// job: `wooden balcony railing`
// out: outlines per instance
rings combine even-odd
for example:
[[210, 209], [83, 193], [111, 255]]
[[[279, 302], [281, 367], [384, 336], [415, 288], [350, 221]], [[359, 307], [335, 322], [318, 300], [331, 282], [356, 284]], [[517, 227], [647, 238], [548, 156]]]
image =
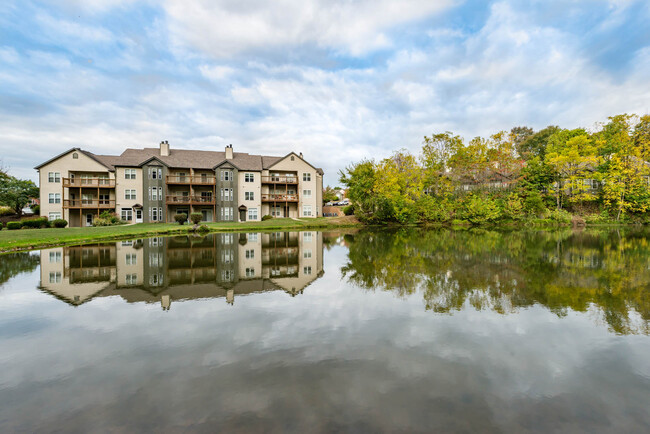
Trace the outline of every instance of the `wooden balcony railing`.
[[98, 209], [115, 209], [115, 200], [101, 199], [64, 199], [63, 202], [63, 208], [77, 208], [81, 209], [85, 208]]
[[167, 195], [166, 200], [167, 204], [172, 205], [187, 205], [191, 204], [202, 205], [215, 205], [215, 200], [214, 196], [187, 196], [171, 195]]
[[263, 202], [298, 202], [298, 194], [262, 194], [261, 197]]
[[172, 184], [195, 185], [215, 185], [217, 179], [213, 176], [193, 175], [167, 175], [166, 180], [167, 184]]
[[63, 187], [100, 188], [115, 188], [115, 179], [103, 178], [84, 178], [77, 177], [73, 178], [63, 178]]
[[264, 184], [298, 184], [298, 177], [289, 175], [290, 176], [261, 176], [261, 182]]

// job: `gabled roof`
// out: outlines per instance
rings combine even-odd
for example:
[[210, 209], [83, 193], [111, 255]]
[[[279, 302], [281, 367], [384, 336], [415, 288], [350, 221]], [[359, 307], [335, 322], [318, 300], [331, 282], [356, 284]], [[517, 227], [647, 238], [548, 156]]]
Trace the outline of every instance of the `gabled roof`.
[[114, 171], [114, 166], [108, 161], [112, 158], [116, 158], [117, 157], [109, 156], [97, 155], [92, 153], [88, 151], [85, 151], [79, 148], [72, 148], [58, 155], [33, 168], [38, 170], [42, 167], [74, 151], [79, 152], [83, 154], [104, 166], [110, 171]]
[[114, 171], [116, 167], [139, 167], [155, 160], [170, 168], [187, 168], [212, 170], [227, 162], [241, 171], [261, 171], [272, 167], [289, 156], [294, 155], [322, 175], [322, 169], [316, 168], [307, 162], [293, 151], [283, 157], [256, 155], [245, 153], [234, 152], [232, 159], [227, 160], [224, 151], [187, 150], [183, 149], [170, 149], [168, 156], [161, 156], [159, 148], [144, 148], [140, 149], [128, 148], [119, 156], [99, 155], [77, 148], [73, 148], [35, 167], [37, 169], [73, 151], [80, 152], [104, 166], [110, 171]]
[[323, 170], [315, 167], [305, 160], [299, 155], [294, 152], [290, 152], [290, 153], [286, 155], [283, 157], [266, 157], [269, 158], [277, 158], [277, 160], [275, 161], [267, 167], [264, 167], [269, 169], [271, 168], [280, 162], [284, 160], [290, 156], [293, 155], [311, 167], [315, 170], [320, 174], [323, 175]]

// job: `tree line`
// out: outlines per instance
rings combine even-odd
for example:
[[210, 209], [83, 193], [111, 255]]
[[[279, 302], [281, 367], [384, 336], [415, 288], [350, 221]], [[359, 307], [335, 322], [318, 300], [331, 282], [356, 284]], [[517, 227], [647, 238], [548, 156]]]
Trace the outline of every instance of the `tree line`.
[[568, 129], [552, 126], [537, 131], [525, 126], [499, 132], [487, 138], [477, 137], [469, 141], [449, 131], [425, 136], [420, 153], [415, 155], [403, 149], [380, 161], [368, 159], [353, 164], [340, 172], [340, 180], [348, 190], [348, 196], [355, 205], [355, 214], [362, 220], [375, 223], [386, 222], [413, 223], [461, 220], [476, 224], [500, 220], [518, 220], [528, 218], [567, 220], [574, 214], [602, 220], [643, 219], [650, 206], [650, 115], [642, 116], [624, 114], [610, 117], [592, 133], [584, 128]]

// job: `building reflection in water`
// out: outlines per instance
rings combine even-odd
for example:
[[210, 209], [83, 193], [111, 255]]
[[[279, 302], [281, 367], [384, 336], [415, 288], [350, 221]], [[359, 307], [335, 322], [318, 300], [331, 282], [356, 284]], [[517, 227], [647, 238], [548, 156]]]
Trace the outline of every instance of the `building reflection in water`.
[[80, 305], [96, 297], [119, 296], [129, 302], [160, 303], [164, 310], [169, 310], [174, 301], [208, 298], [223, 298], [232, 305], [238, 295], [272, 291], [284, 291], [292, 296], [302, 293], [307, 286], [323, 274], [323, 232], [301, 232], [247, 233], [228, 233], [197, 236], [159, 237], [105, 244], [55, 248], [41, 251], [41, 289], [72, 305]]

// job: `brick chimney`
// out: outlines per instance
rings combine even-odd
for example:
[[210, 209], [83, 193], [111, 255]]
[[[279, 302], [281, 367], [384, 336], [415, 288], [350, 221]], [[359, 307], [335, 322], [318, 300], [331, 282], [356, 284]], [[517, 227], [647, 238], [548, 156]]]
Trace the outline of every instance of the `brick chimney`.
[[170, 151], [168, 141], [162, 141], [160, 144], [160, 156], [169, 156]]
[[233, 158], [233, 145], [231, 144], [225, 147], [225, 155], [227, 160], [232, 160]]

